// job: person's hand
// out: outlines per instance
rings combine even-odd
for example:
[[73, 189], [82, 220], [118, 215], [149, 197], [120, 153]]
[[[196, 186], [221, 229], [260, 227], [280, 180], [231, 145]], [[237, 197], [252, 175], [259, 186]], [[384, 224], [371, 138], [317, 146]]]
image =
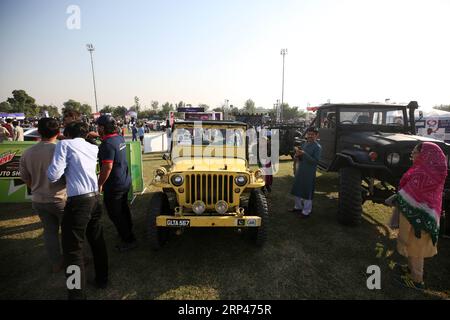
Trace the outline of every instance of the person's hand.
[[92, 138], [90, 139], [94, 138], [94, 139], [99, 137], [99, 134], [98, 133], [94, 131], [90, 131], [87, 136], [87, 138]]
[[301, 157], [303, 155], [304, 151], [299, 147], [295, 147], [295, 156], [297, 157]]

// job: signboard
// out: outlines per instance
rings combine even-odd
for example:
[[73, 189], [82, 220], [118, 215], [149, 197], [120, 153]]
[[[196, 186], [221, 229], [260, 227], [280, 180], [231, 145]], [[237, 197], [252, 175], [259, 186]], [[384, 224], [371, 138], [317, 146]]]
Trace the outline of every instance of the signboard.
[[0, 118], [17, 118], [15, 119], [21, 120], [25, 119], [25, 114], [23, 113], [0, 113]]
[[0, 144], [0, 202], [22, 202], [31, 201], [31, 194], [25, 183], [20, 178], [19, 164], [21, 156], [25, 150], [37, 142], [9, 142], [5, 141]]
[[205, 108], [203, 107], [179, 107], [178, 109], [177, 107], [177, 112], [187, 112], [185, 113], [194, 112], [205, 112]]
[[[20, 158], [25, 150], [36, 143], [32, 141], [28, 142], [6, 142], [0, 143], [0, 203], [19, 203], [31, 201], [31, 193], [25, 184], [20, 178], [19, 166]], [[142, 166], [142, 159], [141, 146], [139, 142], [126, 142], [127, 148], [127, 159], [132, 182], [132, 187], [129, 194], [129, 199], [133, 198], [133, 193], [139, 193], [144, 190]]]
[[0, 178], [13, 178], [19, 176], [20, 176], [19, 168], [20, 156], [20, 150], [16, 150], [13, 149], [0, 153]]
[[214, 120], [214, 114], [212, 113], [185, 113], [185, 115], [184, 119], [186, 120], [197, 121]]
[[416, 130], [418, 135], [426, 137], [432, 138], [450, 143], [450, 118], [444, 119], [440, 119], [436, 117], [426, 117], [416, 122]]

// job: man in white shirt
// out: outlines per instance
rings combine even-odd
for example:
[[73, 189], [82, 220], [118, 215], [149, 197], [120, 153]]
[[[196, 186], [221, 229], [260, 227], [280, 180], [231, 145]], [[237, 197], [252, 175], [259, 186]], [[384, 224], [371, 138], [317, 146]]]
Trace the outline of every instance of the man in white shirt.
[[47, 176], [51, 182], [56, 182], [64, 175], [66, 180], [67, 196], [67, 203], [64, 209], [64, 215], [62, 223], [62, 243], [64, 259], [66, 267], [66, 276], [73, 275], [70, 266], [77, 266], [81, 272], [81, 289], [69, 289], [69, 299], [84, 299], [86, 282], [84, 266], [83, 245], [86, 237], [90, 245], [94, 260], [96, 277], [95, 281], [98, 288], [106, 288], [108, 281], [108, 261], [107, 252], [100, 220], [102, 212], [99, 196], [96, 171], [98, 150], [97, 146], [86, 141], [89, 130], [87, 123], [73, 122], [66, 127], [65, 133], [70, 139], [61, 140], [56, 146], [54, 156], [47, 172]]
[[24, 141], [24, 131], [22, 127], [20, 126], [18, 121], [16, 120], [12, 122], [14, 129], [14, 141]]

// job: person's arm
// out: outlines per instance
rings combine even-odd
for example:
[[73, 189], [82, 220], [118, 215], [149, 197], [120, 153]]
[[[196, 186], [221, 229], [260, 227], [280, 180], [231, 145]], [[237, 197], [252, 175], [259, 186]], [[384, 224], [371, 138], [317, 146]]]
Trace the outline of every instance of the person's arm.
[[28, 170], [27, 169], [25, 161], [25, 153], [20, 159], [19, 169], [21, 178], [30, 189], [32, 184], [31, 176]]
[[99, 158], [101, 165], [100, 173], [98, 178], [98, 182], [99, 192], [102, 192], [103, 186], [109, 177], [113, 167], [113, 164], [115, 156], [115, 149], [112, 145], [105, 143], [104, 143], [100, 145], [99, 152]]
[[317, 165], [320, 159], [321, 153], [321, 147], [317, 146], [313, 152], [310, 156], [307, 152], [303, 152], [303, 159], [309, 163], [313, 165]]
[[50, 181], [54, 183], [58, 181], [63, 175], [67, 166], [67, 145], [63, 142], [62, 141], [57, 143], [52, 161], [47, 171], [47, 176]]
[[99, 192], [102, 192], [103, 186], [109, 177], [113, 167], [113, 163], [112, 161], [110, 162], [104, 162], [102, 163], [100, 172], [98, 180], [98, 184]]

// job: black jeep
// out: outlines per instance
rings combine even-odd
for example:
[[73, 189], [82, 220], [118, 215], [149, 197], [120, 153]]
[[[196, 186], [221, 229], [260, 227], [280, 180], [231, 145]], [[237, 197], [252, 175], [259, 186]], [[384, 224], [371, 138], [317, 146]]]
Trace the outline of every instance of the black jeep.
[[[354, 225], [360, 222], [362, 211], [362, 205], [367, 199], [377, 203], [384, 203], [385, 199], [394, 193], [402, 176], [412, 164], [410, 156], [413, 149], [418, 143], [428, 141], [438, 144], [446, 155], [450, 155], [450, 144], [440, 141], [415, 135], [415, 125], [414, 112], [418, 107], [417, 102], [413, 101], [407, 105], [370, 103], [366, 104], [324, 104], [317, 109], [317, 114], [314, 124], [319, 130], [320, 143], [322, 147], [322, 156], [318, 167], [324, 171], [339, 172], [339, 196], [338, 219], [342, 224]], [[445, 195], [450, 188], [450, 177], [448, 177], [445, 188]], [[448, 207], [443, 203], [444, 210]]]

